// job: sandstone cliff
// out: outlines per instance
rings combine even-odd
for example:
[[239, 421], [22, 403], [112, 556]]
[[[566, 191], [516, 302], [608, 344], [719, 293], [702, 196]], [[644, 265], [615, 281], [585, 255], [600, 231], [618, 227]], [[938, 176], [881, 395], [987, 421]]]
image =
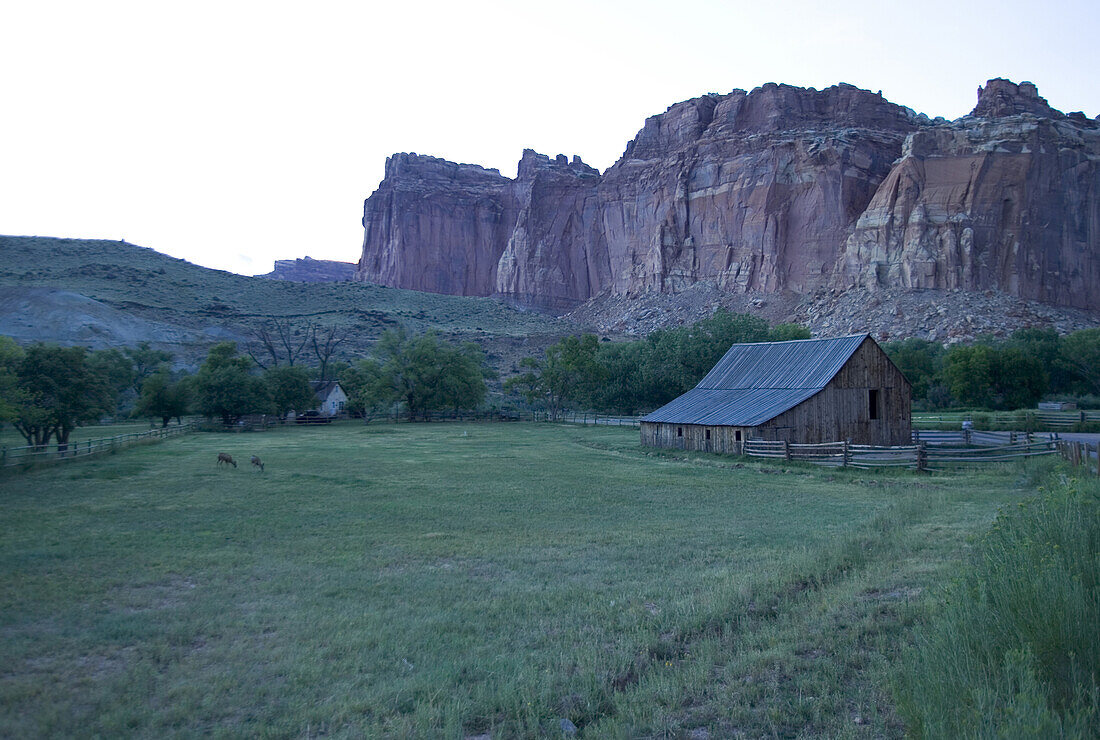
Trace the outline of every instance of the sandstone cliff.
[[819, 289], [933, 288], [1001, 291], [1013, 296], [1100, 311], [1100, 291], [1093, 291], [1100, 269], [1100, 123], [1081, 114], [1064, 115], [1049, 107], [1032, 84], [993, 80], [981, 89], [973, 114], [953, 122], [928, 119], [870, 92], [842, 84], [820, 91], [775, 84], [684, 101], [649, 119], [618, 161], [602, 175], [582, 162], [525, 151], [514, 181], [494, 170], [402, 153], [388, 159], [385, 179], [364, 205], [364, 251], [356, 274], [359, 279], [404, 288], [465, 295], [501, 294], [523, 304], [561, 310], [599, 294], [675, 293], [705, 279], [730, 292], [809, 293]]
[[1022, 298], [1092, 310], [1100, 309], [1100, 202], [1100, 126], [1083, 118], [1068, 118], [1050, 108], [1031, 85], [992, 80], [980, 94], [979, 103], [970, 117], [910, 134], [901, 155], [858, 220], [844, 246], [837, 272], [840, 285], [978, 290], [993, 289]]
[[357, 265], [353, 263], [329, 260], [317, 260], [307, 257], [290, 260], [275, 260], [273, 272], [255, 276], [268, 279], [298, 282], [342, 282], [354, 280]]

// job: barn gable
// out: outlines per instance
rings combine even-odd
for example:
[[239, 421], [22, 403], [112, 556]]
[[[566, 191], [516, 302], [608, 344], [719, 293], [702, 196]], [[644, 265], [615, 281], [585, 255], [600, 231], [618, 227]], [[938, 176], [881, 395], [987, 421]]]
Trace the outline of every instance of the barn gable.
[[752, 437], [804, 442], [851, 440], [873, 444], [898, 444], [909, 440], [909, 383], [869, 335], [861, 334], [837, 338], [734, 345], [696, 387], [642, 419], [642, 443], [732, 452], [741, 440]]

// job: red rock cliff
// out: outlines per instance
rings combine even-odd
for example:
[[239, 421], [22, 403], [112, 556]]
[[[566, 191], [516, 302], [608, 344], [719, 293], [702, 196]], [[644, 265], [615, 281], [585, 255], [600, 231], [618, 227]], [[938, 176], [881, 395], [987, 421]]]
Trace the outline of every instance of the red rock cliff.
[[1100, 310], [1100, 291], [1096, 291], [1100, 235], [1100, 123], [1076, 113], [1065, 116], [1049, 107], [1031, 84], [992, 80], [982, 89], [974, 113], [957, 121], [929, 120], [867, 91], [841, 84], [821, 91], [773, 84], [685, 101], [648, 120], [618, 162], [601, 175], [580, 161], [525, 152], [515, 181], [483, 168], [401, 153], [387, 160], [386, 178], [364, 206], [365, 242], [357, 278], [399, 287], [469, 295], [502, 294], [529, 305], [561, 310], [599, 293], [675, 292], [699, 280], [712, 280], [729, 291], [809, 292], [822, 287], [872, 286], [989, 289], [1063, 305]]

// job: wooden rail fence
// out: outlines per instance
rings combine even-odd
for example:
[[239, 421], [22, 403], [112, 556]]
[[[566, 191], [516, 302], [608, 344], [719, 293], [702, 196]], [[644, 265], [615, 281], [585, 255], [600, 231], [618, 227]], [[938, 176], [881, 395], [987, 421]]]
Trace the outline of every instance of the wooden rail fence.
[[1100, 477], [1100, 443], [1093, 445], [1077, 441], [1059, 440], [1058, 449], [1063, 458], [1075, 467], [1084, 467], [1085, 475], [1090, 475], [1095, 471]]
[[754, 457], [782, 459], [788, 461], [804, 461], [826, 466], [868, 468], [896, 467], [923, 470], [934, 470], [950, 465], [998, 462], [1041, 455], [1055, 454], [1060, 451], [1059, 441], [1051, 439], [1035, 441], [1024, 439], [1020, 441], [994, 446], [964, 448], [934, 445], [923, 442], [914, 445], [894, 446], [857, 445], [846, 442], [834, 442], [814, 444], [800, 444], [781, 441], [747, 440], [743, 443], [743, 455]]
[[[1023, 425], [1029, 423], [1064, 429], [1071, 427], [1079, 423], [1100, 422], [1100, 411], [1091, 410], [1085, 411], [1038, 411], [994, 412], [974, 412], [971, 416], [980, 416], [991, 424], [1002, 425]], [[960, 414], [944, 415], [921, 413], [913, 413], [913, 424], [956, 424], [960, 422]]]
[[197, 430], [197, 425], [193, 421], [181, 425], [152, 429], [147, 431], [118, 435], [110, 437], [69, 443], [66, 449], [60, 450], [56, 447], [45, 446], [41, 447], [31, 446], [10, 448], [6, 447], [0, 448], [0, 468], [12, 467], [37, 463], [77, 459], [116, 451], [142, 442], [155, 441], [188, 433]]

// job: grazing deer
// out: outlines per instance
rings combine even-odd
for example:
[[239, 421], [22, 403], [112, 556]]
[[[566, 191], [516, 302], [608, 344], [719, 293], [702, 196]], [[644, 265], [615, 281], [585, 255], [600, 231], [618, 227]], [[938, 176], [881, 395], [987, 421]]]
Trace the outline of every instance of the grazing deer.
[[251, 458], [251, 465], [255, 467], [259, 467], [262, 473], [264, 469], [264, 464], [258, 456], [254, 455]]
[[224, 463], [227, 464], [231, 464], [235, 468], [237, 468], [237, 464], [231, 455], [224, 453], [219, 453], [218, 456], [217, 463], [219, 466]]

